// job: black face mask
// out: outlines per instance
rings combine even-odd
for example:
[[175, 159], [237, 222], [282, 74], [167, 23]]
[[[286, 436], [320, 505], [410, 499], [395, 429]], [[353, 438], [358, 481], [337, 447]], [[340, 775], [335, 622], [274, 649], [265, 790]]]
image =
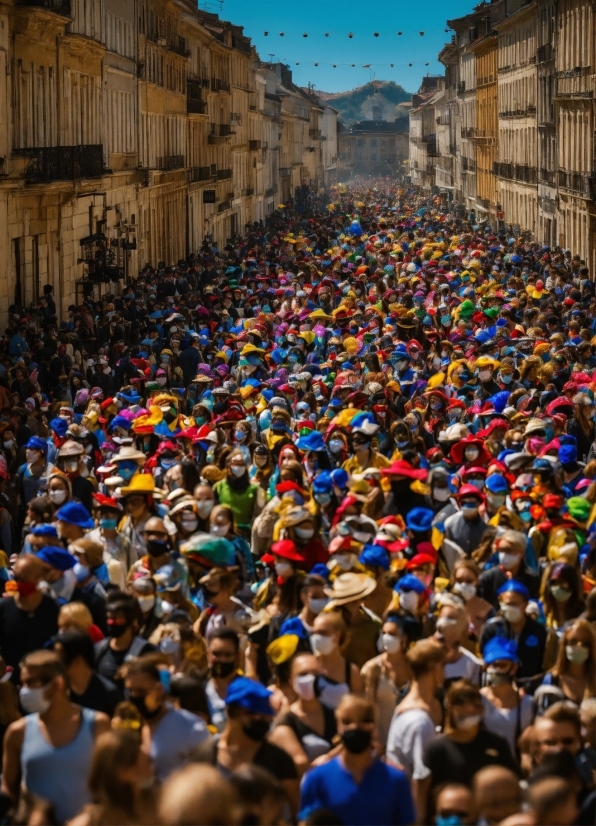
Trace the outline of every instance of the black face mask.
[[372, 738], [372, 732], [357, 728], [345, 731], [342, 736], [342, 741], [346, 749], [353, 754], [360, 754], [370, 747]]
[[150, 556], [155, 557], [159, 557], [167, 553], [169, 549], [168, 544], [165, 540], [147, 540], [146, 543], [147, 550]]
[[270, 729], [270, 721], [263, 719], [254, 719], [249, 722], [242, 725], [242, 729], [245, 735], [255, 742], [262, 742], [265, 738]]
[[161, 706], [151, 712], [147, 709], [145, 696], [138, 697], [129, 695], [128, 699], [137, 709], [144, 719], [149, 720], [156, 717], [161, 710]]
[[108, 636], [114, 638], [118, 638], [122, 636], [127, 630], [129, 626], [126, 623], [122, 624], [110, 624], [108, 620], [107, 626]]
[[225, 678], [231, 675], [236, 669], [236, 663], [233, 661], [229, 662], [215, 661], [211, 667], [211, 673], [212, 677], [219, 678]]

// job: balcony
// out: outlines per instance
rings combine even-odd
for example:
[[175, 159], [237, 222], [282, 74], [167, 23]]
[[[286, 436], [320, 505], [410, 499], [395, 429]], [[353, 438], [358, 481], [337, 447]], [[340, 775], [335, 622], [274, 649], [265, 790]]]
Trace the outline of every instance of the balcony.
[[170, 34], [167, 38], [167, 49], [187, 59], [191, 54], [187, 40], [182, 36], [175, 34]]
[[27, 182], [73, 181], [81, 179], [98, 178], [102, 176], [104, 171], [102, 145], [83, 145], [79, 146], [46, 147], [21, 150], [20, 154], [29, 155], [30, 161], [25, 175]]
[[221, 79], [215, 78], [211, 78], [211, 92], [230, 92], [230, 85], [229, 81]]
[[220, 144], [225, 142], [232, 134], [231, 124], [225, 124], [211, 123], [207, 141], [211, 144]]
[[471, 127], [465, 128], [462, 127], [461, 130], [460, 135], [461, 133], [461, 138], [467, 139], [471, 139], [475, 137], [476, 132], [475, 128]]
[[457, 85], [457, 94], [463, 94], [466, 90], [466, 85], [465, 81], [459, 81]]
[[555, 170], [551, 169], [544, 168], [540, 168], [539, 173], [539, 182], [549, 184], [547, 185], [555, 186], [557, 177]]
[[309, 131], [309, 137], [316, 139], [321, 139], [321, 130], [310, 128]]
[[552, 44], [548, 43], [539, 47], [537, 51], [537, 63], [544, 63], [554, 59], [555, 55], [555, 51]]
[[556, 89], [554, 95], [555, 98], [593, 98], [593, 79], [590, 75], [592, 70], [588, 65], [583, 67], [577, 67], [571, 70], [556, 72]]
[[221, 169], [217, 170], [217, 180], [224, 180], [231, 179], [232, 175], [232, 170], [230, 169]]
[[207, 105], [206, 101], [202, 100], [201, 89], [201, 82], [197, 79], [189, 79], [187, 82], [187, 114], [207, 114]]
[[596, 176], [590, 172], [571, 172], [566, 170], [558, 169], [558, 184], [561, 189], [565, 189], [584, 198], [590, 199], [594, 199], [596, 192]]
[[254, 139], [248, 141], [248, 145], [249, 151], [256, 151], [260, 149], [261, 149], [261, 140]]
[[71, 17], [71, 0], [18, 0], [16, 5], [21, 7], [38, 8], [46, 10], [65, 17]]
[[218, 204], [218, 213], [224, 212], [225, 211], [231, 208], [232, 205], [230, 200], [225, 200], [227, 201], [223, 201]]
[[246, 188], [242, 190], [242, 195], [245, 197], [249, 197], [254, 195], [254, 188], [250, 187], [252, 188]]
[[504, 179], [530, 184], [536, 184], [538, 177], [538, 171], [536, 167], [531, 167], [527, 165], [522, 165], [510, 163], [498, 162], [493, 163], [493, 174]]
[[210, 166], [204, 166], [202, 167], [193, 167], [189, 169], [189, 183], [200, 182], [210, 180], [211, 176], [211, 170]]
[[185, 160], [184, 155], [170, 155], [159, 157], [157, 160], [156, 169], [163, 171], [170, 171], [181, 168], [185, 166]]

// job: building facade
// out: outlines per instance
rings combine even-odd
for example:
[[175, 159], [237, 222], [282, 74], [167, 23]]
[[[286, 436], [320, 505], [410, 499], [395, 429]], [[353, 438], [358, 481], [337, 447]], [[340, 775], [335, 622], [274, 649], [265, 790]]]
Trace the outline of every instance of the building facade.
[[343, 130], [338, 133], [338, 174], [343, 181], [354, 175], [362, 174], [369, 175], [394, 175], [403, 173], [404, 163], [408, 157], [409, 135], [403, 128], [402, 120], [388, 121], [372, 120], [356, 122], [349, 130]]

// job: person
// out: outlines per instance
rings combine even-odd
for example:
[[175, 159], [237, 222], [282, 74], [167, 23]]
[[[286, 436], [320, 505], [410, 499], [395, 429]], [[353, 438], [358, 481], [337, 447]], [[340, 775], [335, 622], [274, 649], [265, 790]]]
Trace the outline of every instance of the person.
[[381, 623], [379, 619], [366, 609], [365, 602], [366, 598], [376, 590], [377, 585], [374, 579], [362, 573], [341, 573], [335, 577], [332, 587], [327, 588], [325, 592], [330, 600], [326, 610], [336, 610], [341, 614], [349, 632], [349, 637], [343, 652], [346, 658], [355, 664], [359, 669], [377, 653], [376, 646]]
[[317, 696], [316, 685], [321, 673], [319, 660], [311, 654], [295, 654], [292, 660], [290, 671], [290, 681], [297, 698], [289, 707], [288, 711], [277, 719], [269, 740], [282, 748], [293, 758], [298, 773], [301, 777], [317, 758], [331, 750], [336, 732], [336, 720], [332, 709], [322, 703]]
[[218, 767], [224, 775], [228, 775], [238, 768], [247, 764], [252, 764], [268, 770], [281, 782], [287, 794], [292, 809], [296, 811], [298, 799], [298, 776], [293, 760], [286, 751], [266, 739], [274, 714], [270, 700], [272, 692], [260, 683], [245, 677], [239, 676], [229, 685], [226, 696], [226, 723], [222, 732], [214, 737], [210, 743], [195, 752], [195, 759]]
[[71, 602], [65, 604], [60, 607], [58, 617], [58, 625], [59, 633], [71, 630], [80, 630], [89, 635], [94, 643], [99, 641], [104, 638], [104, 634], [93, 622], [93, 618], [90, 611], [84, 603], [80, 602]]
[[596, 637], [589, 623], [585, 620], [579, 619], [566, 627], [558, 643], [557, 661], [553, 667], [543, 676], [542, 685], [559, 687], [564, 698], [578, 705], [585, 699], [596, 697]]
[[445, 783], [460, 782], [470, 787], [474, 774], [486, 765], [501, 765], [513, 771], [517, 771], [517, 766], [511, 754], [510, 747], [504, 738], [489, 731], [482, 726], [483, 709], [482, 698], [479, 689], [466, 680], [461, 680], [452, 684], [447, 693], [446, 718], [444, 732], [429, 744], [423, 758], [424, 762], [430, 773], [431, 790]]
[[510, 769], [500, 765], [485, 766], [475, 773], [472, 784], [472, 789], [479, 820], [486, 823], [490, 826], [496, 826], [521, 811], [523, 799], [518, 775]]
[[326, 611], [318, 614], [315, 619], [310, 637], [310, 645], [319, 663], [320, 675], [318, 682], [321, 702], [332, 708], [337, 708], [342, 696], [348, 693], [363, 693], [363, 685], [358, 666], [347, 659], [341, 652], [346, 639], [347, 629], [345, 622], [339, 613]]
[[71, 701], [83, 707], [100, 711], [112, 717], [117, 706], [122, 698], [119, 690], [112, 681], [95, 672], [94, 661], [94, 644], [89, 634], [81, 630], [76, 629], [63, 631], [53, 638], [53, 649], [61, 658], [66, 668], [69, 682]]
[[225, 707], [225, 699], [229, 685], [239, 674], [240, 642], [238, 634], [231, 628], [223, 626], [214, 630], [209, 639], [207, 647], [207, 655], [210, 675], [205, 685], [211, 723], [219, 732], [223, 731], [226, 722]]
[[467, 629], [467, 617], [463, 607], [446, 597], [441, 600], [436, 626], [435, 636], [445, 646], [446, 654], [444, 669], [444, 675], [445, 687], [448, 687], [450, 683], [463, 678], [470, 680], [474, 685], [479, 685], [481, 670], [481, 661], [460, 643], [465, 640]]
[[168, 826], [218, 826], [226, 826], [237, 821], [239, 811], [233, 787], [215, 768], [207, 765], [198, 765], [196, 763], [187, 765], [172, 774], [163, 785], [159, 801], [159, 822]]
[[103, 733], [97, 738], [91, 761], [88, 783], [91, 800], [71, 822], [71, 826], [99, 826], [103, 824], [151, 824], [155, 822], [156, 795], [153, 788], [154, 776], [149, 753], [140, 731], [128, 729], [117, 729]]
[[204, 722], [201, 718], [181, 708], [175, 708], [166, 701], [169, 672], [163, 668], [159, 668], [155, 655], [148, 654], [130, 660], [127, 665], [124, 683], [128, 698], [138, 710], [149, 729], [150, 739], [149, 751], [156, 778], [161, 781], [189, 761], [193, 750], [210, 739], [210, 735]]
[[576, 823], [579, 812], [573, 787], [571, 783], [559, 777], [546, 777], [530, 785], [528, 796], [529, 809], [535, 814], [536, 822], [545, 826], [571, 826]]
[[434, 819], [435, 826], [451, 826], [455, 824], [475, 824], [475, 801], [471, 790], [463, 784], [453, 783], [446, 784], [437, 792], [434, 803], [435, 814]]
[[20, 663], [20, 703], [28, 714], [10, 725], [5, 736], [2, 782], [2, 791], [10, 797], [14, 803], [18, 802], [21, 789], [51, 803], [57, 823], [64, 823], [72, 819], [89, 800], [87, 781], [96, 739], [110, 728], [109, 717], [103, 713], [81, 707], [71, 702], [68, 695], [68, 678], [65, 666], [56, 652], [44, 650], [27, 654]]
[[442, 709], [436, 698], [437, 691], [443, 686], [443, 672], [445, 657], [444, 647], [435, 639], [424, 639], [415, 643], [406, 653], [406, 661], [412, 676], [408, 693], [397, 707], [389, 729], [386, 746], [386, 760], [401, 766], [411, 781], [416, 808], [420, 822], [424, 822], [426, 816], [430, 778], [430, 771], [423, 759], [428, 747], [436, 737], [436, 727], [442, 723]]
[[498, 555], [499, 564], [490, 568], [482, 573], [478, 582], [478, 596], [494, 606], [498, 606], [499, 589], [510, 579], [520, 582], [525, 586], [531, 598], [537, 598], [540, 585], [540, 579], [538, 574], [528, 568], [524, 558], [527, 540], [526, 535], [520, 531], [506, 530], [494, 540], [493, 545], [494, 552]]
[[95, 645], [95, 666], [98, 674], [110, 680], [114, 681], [120, 668], [126, 660], [155, 650], [153, 645], [138, 634], [142, 619], [138, 601], [134, 597], [116, 591], [110, 595], [106, 605], [108, 637]]
[[412, 824], [417, 820], [407, 777], [403, 771], [380, 760], [376, 755], [373, 745], [376, 734], [374, 705], [363, 698], [345, 695], [336, 711], [337, 728], [341, 743], [337, 754], [321, 765], [317, 766], [305, 775], [301, 788], [299, 817], [302, 821], [322, 810], [331, 813], [343, 823], [349, 823], [355, 826], [370, 824]]
[[450, 581], [450, 591], [463, 600], [468, 622], [472, 627], [470, 633], [478, 641], [486, 620], [494, 615], [494, 610], [491, 604], [478, 595], [478, 586], [481, 573], [480, 569], [474, 560], [463, 558], [455, 563]]
[[262, 491], [259, 486], [251, 484], [247, 465], [241, 451], [236, 449], [230, 453], [227, 462], [227, 472], [226, 477], [214, 485], [213, 489], [219, 503], [230, 507], [234, 515], [234, 522], [241, 533], [250, 536], [250, 529], [252, 522], [264, 505], [264, 500], [261, 496]]

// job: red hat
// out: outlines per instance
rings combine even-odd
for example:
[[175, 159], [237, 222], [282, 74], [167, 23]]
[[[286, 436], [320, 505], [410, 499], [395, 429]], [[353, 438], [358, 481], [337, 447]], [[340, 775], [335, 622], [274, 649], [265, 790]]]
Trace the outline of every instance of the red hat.
[[485, 498], [484, 494], [477, 488], [473, 485], [469, 484], [463, 484], [455, 496], [456, 498], [460, 498], [466, 496], [474, 496], [478, 498], [481, 502], [484, 502]]
[[542, 503], [544, 508], [554, 508], [561, 509], [563, 506], [563, 498], [556, 494], [547, 494], [543, 497], [543, 501]]
[[114, 401], [114, 397], [110, 397], [102, 402], [100, 406], [101, 410], [103, 411], [107, 409]]
[[402, 459], [393, 462], [389, 467], [381, 469], [381, 476], [392, 476], [397, 475], [416, 480], [425, 481], [428, 476], [428, 471], [423, 468], [415, 468], [408, 462]]
[[298, 552], [296, 545], [292, 540], [284, 539], [271, 544], [271, 552], [277, 556], [296, 562], [304, 562], [305, 558]]
[[502, 428], [508, 430], [510, 426], [509, 422], [504, 419], [495, 418], [491, 420], [487, 427], [483, 430], [479, 431], [477, 435], [483, 437], [481, 438], [486, 438], [492, 434], [495, 429]]
[[106, 507], [111, 508], [115, 510], [122, 510], [122, 506], [116, 498], [110, 497], [100, 493], [93, 493], [93, 499], [95, 500], [99, 507]]
[[482, 439], [477, 436], [471, 435], [462, 439], [453, 446], [450, 452], [450, 456], [453, 462], [458, 465], [463, 464], [465, 460], [464, 453], [466, 447], [471, 446], [477, 447], [480, 452], [474, 463], [479, 465], [488, 464], [492, 458], [490, 454], [484, 446]]
[[277, 493], [283, 494], [291, 491], [295, 491], [304, 494], [304, 490], [296, 483], [290, 480], [286, 480], [276, 485], [275, 490], [276, 488]]
[[432, 556], [429, 554], [421, 553], [417, 553], [406, 565], [406, 570], [414, 570], [420, 568], [424, 565], [429, 564], [436, 564], [436, 556]]

